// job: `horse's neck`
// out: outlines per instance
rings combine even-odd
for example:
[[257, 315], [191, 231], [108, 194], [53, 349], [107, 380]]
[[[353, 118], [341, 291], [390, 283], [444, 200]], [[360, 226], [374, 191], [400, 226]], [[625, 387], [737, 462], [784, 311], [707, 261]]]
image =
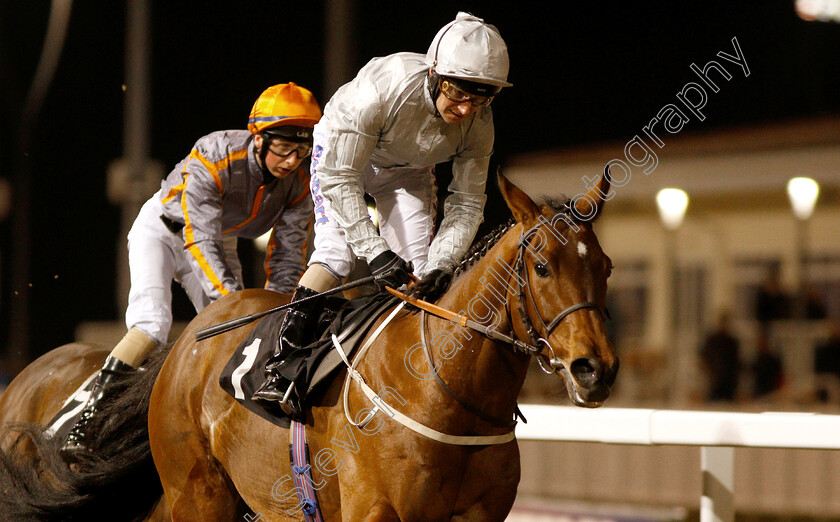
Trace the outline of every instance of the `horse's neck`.
[[439, 302], [439, 306], [464, 314], [470, 319], [504, 333], [510, 330], [510, 323], [507, 308], [512, 299], [517, 298], [516, 276], [514, 269], [516, 251], [514, 247], [505, 244], [509, 238], [505, 237], [464, 274], [455, 280], [451, 288]]
[[[438, 320], [429, 322], [429, 340], [433, 339], [444, 330], [449, 330], [455, 341], [455, 352], [450, 359], [442, 361], [439, 375], [446, 381], [454, 382], [453, 391], [471, 395], [475, 398], [476, 405], [487, 405], [495, 409], [512, 409], [527, 372], [528, 360], [526, 356], [514, 352], [511, 346], [493, 341], [476, 331]], [[511, 231], [504, 237], [474, 266], [455, 280], [447, 294], [438, 302], [439, 306], [463, 315], [500, 333], [511, 334], [509, 307], [518, 298], [517, 276], [514, 270], [516, 254], [516, 235]], [[441, 357], [440, 348], [430, 341], [430, 349], [437, 357]]]

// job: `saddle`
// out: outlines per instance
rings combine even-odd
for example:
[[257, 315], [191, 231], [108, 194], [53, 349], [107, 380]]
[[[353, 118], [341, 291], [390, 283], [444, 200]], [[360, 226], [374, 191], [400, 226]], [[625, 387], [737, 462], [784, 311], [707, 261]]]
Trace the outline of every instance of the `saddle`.
[[[295, 383], [294, 392], [303, 406], [308, 407], [307, 397], [343, 364], [341, 357], [333, 348], [332, 335], [336, 336], [350, 358], [375, 321], [388, 309], [394, 306], [399, 300], [386, 292], [373, 295], [351, 300], [333, 297], [327, 298], [318, 319], [314, 341], [289, 355], [281, 371], [282, 375]], [[289, 429], [291, 419], [273, 404], [250, 400], [253, 394], [263, 382], [265, 365], [273, 353], [277, 344], [280, 327], [286, 311], [269, 315], [260, 320], [241, 344], [236, 349], [221, 373], [219, 383], [224, 390], [246, 408], [278, 426]]]

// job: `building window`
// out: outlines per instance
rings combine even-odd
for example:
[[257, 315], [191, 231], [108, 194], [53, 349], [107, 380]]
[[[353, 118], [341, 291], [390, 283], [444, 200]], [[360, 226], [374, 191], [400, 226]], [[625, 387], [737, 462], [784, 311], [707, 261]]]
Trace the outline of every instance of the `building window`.
[[611, 320], [607, 322], [610, 339], [619, 351], [644, 344], [645, 327], [648, 310], [649, 267], [647, 261], [618, 262], [609, 283], [607, 298], [607, 306]]

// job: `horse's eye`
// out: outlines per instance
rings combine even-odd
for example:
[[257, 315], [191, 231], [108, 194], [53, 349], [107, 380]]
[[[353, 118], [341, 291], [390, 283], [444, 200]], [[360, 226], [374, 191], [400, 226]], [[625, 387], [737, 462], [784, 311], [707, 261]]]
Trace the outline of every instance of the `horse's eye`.
[[540, 263], [535, 263], [534, 267], [536, 274], [540, 277], [546, 277], [549, 275], [548, 268], [544, 265]]

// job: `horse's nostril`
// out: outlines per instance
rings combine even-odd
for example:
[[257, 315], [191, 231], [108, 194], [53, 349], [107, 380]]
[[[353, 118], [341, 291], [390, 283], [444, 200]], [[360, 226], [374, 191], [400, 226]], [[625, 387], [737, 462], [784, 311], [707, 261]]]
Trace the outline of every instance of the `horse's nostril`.
[[590, 386], [596, 383], [601, 379], [602, 371], [601, 364], [596, 360], [580, 358], [572, 362], [570, 370], [572, 374], [579, 383], [585, 386]]

